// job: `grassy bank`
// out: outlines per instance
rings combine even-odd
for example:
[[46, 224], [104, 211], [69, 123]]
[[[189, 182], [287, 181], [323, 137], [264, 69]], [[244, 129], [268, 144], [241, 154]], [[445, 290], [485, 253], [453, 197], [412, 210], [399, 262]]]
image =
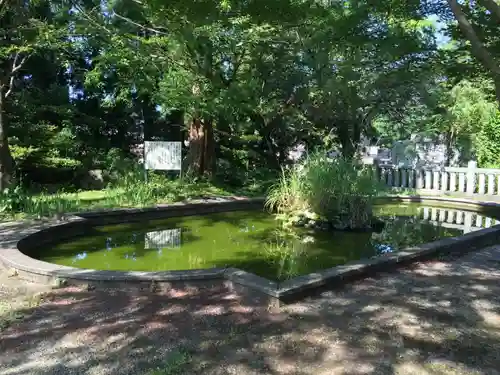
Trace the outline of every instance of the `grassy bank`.
[[124, 207], [145, 207], [160, 204], [177, 202], [215, 196], [257, 196], [265, 194], [268, 184], [255, 184], [240, 188], [234, 188], [215, 184], [208, 182], [193, 182], [177, 180], [166, 180], [147, 183], [140, 183], [100, 190], [84, 191], [73, 193], [60, 192], [51, 194], [30, 194], [19, 189], [15, 189], [0, 196], [0, 218], [5, 221], [14, 219], [51, 217], [59, 213], [77, 212]]

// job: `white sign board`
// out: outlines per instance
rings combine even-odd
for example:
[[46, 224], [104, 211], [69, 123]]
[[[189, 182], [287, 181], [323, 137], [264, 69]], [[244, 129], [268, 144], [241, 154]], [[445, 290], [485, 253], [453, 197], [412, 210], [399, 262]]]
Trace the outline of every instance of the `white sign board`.
[[181, 170], [181, 142], [150, 141], [145, 141], [144, 144], [145, 169], [154, 170]]
[[149, 232], [145, 234], [145, 249], [175, 248], [179, 248], [181, 245], [181, 229], [179, 228], [166, 230]]

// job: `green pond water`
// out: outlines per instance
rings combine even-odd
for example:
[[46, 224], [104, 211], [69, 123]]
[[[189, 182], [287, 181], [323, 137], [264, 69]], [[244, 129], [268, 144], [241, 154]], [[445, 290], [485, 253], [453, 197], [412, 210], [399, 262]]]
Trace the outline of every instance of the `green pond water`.
[[[420, 244], [446, 237], [461, 235], [465, 231], [457, 224], [447, 225], [438, 220], [459, 221], [457, 216], [468, 214], [457, 210], [440, 213], [437, 209], [412, 204], [408, 205], [387, 205], [375, 207], [375, 214], [386, 223], [382, 232], [321, 232], [302, 229], [284, 232], [272, 214], [259, 211], [244, 211], [184, 217], [109, 226], [94, 227], [88, 235], [75, 238], [40, 249], [29, 255], [48, 262], [80, 268], [108, 270], [161, 271], [221, 267], [237, 267], [274, 280], [282, 280], [342, 264], [354, 260], [373, 257], [397, 251], [408, 246]], [[471, 217], [474, 223], [477, 217]]]

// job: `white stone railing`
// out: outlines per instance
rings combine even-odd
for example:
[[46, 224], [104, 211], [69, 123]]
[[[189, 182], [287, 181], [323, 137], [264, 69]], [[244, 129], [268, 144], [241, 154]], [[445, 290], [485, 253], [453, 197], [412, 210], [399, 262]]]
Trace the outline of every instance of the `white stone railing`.
[[476, 162], [469, 162], [467, 167], [416, 168], [403, 167], [383, 166], [377, 167], [379, 178], [390, 187], [399, 188], [409, 188], [427, 190], [437, 192], [442, 192], [461, 193], [469, 195], [481, 195], [500, 196], [500, 169], [496, 169], [476, 168]]

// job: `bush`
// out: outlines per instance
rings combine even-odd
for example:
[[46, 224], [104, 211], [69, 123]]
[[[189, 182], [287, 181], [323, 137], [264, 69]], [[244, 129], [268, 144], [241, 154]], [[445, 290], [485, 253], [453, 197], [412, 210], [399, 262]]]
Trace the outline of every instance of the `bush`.
[[110, 185], [115, 186], [125, 186], [138, 184], [144, 181], [144, 168], [142, 164], [139, 164], [137, 159], [119, 149], [111, 148], [105, 158], [105, 165], [104, 167], [106, 176], [108, 176]]
[[280, 213], [296, 215], [305, 211], [310, 211], [327, 221], [340, 221], [351, 228], [363, 226], [371, 220], [372, 214], [371, 208], [374, 197], [378, 195], [383, 188], [372, 169], [364, 166], [355, 160], [349, 160], [342, 158], [331, 159], [325, 156], [325, 153], [317, 153], [300, 164], [295, 166], [290, 170], [284, 171], [278, 183], [272, 187], [269, 193], [266, 204], [270, 208], [276, 210]]
[[27, 205], [29, 198], [20, 186], [17, 186], [12, 188], [8, 188], [0, 192], [0, 214], [8, 212], [18, 212], [24, 210]]
[[268, 193], [266, 201], [266, 206], [270, 209], [279, 213], [285, 213], [292, 214], [308, 209], [308, 203], [305, 194], [307, 190], [304, 173], [302, 166], [298, 165], [288, 170], [283, 169], [281, 175], [276, 184], [272, 185]]
[[343, 158], [330, 159], [324, 156], [317, 155], [308, 160], [305, 170], [305, 179], [308, 185], [305, 194], [306, 199], [314, 212], [328, 220], [332, 220], [341, 215], [346, 215], [352, 223], [365, 222], [371, 217], [371, 206], [373, 202], [373, 198], [379, 194], [381, 186], [372, 169], [360, 164], [355, 160], [347, 160]]
[[500, 111], [497, 111], [495, 115], [491, 117], [490, 121], [484, 123], [476, 137], [476, 143], [475, 141], [477, 159], [480, 168], [498, 168], [500, 164], [498, 155], [500, 155]]
[[72, 185], [77, 186], [78, 179], [83, 175], [84, 167], [82, 162], [71, 158], [58, 157], [48, 155], [44, 150], [36, 148], [13, 145], [11, 149], [12, 156], [16, 165], [16, 172], [17, 176], [25, 186], [44, 185], [56, 184], [62, 186], [71, 187]]

